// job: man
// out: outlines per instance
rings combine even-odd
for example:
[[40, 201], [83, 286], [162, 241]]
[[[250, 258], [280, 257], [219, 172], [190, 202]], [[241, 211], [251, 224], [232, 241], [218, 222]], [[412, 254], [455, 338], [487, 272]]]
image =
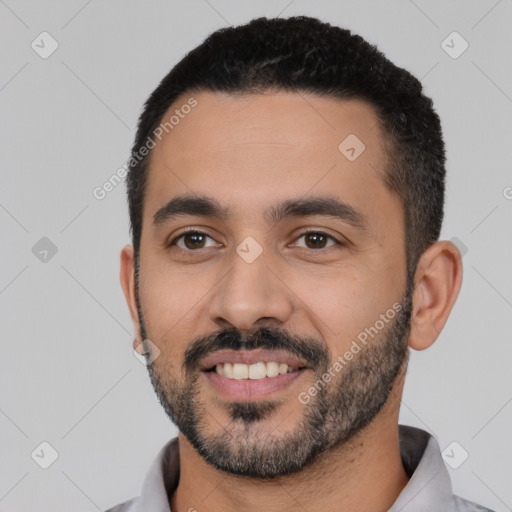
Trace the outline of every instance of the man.
[[392, 63], [359, 36], [309, 17], [252, 20], [248, 25], [217, 30], [173, 68], [149, 98], [140, 119], [127, 181], [133, 246], [122, 248], [121, 281], [136, 331], [134, 348], [146, 355], [151, 382], [164, 409], [179, 430], [179, 436], [164, 446], [146, 477], [141, 495], [110, 511], [340, 511], [457, 511], [488, 510], [454, 495], [436, 440], [421, 429], [397, 425], [409, 349], [424, 350], [433, 344], [447, 320], [462, 283], [461, 255], [451, 242], [439, 241], [444, 206], [445, 154], [439, 118], [415, 77]]

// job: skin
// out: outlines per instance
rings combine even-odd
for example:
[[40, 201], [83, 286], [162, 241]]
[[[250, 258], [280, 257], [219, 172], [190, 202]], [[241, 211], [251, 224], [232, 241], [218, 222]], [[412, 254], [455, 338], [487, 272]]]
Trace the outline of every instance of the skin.
[[[404, 211], [400, 198], [386, 187], [382, 178], [387, 161], [374, 109], [360, 100], [339, 100], [285, 92], [236, 97], [220, 93], [202, 92], [193, 94], [199, 104], [153, 150], [143, 212], [139, 296], [149, 337], [161, 350], [158, 362], [181, 381], [180, 367], [186, 349], [194, 339], [231, 326], [247, 332], [267, 325], [314, 338], [324, 343], [332, 357], [346, 353], [355, 337], [403, 297], [406, 284], [406, 265]], [[180, 433], [180, 482], [171, 500], [172, 511], [202, 510], [215, 511], [296, 510], [299, 504], [308, 510], [364, 510], [372, 512], [388, 510], [409, 481], [401, 462], [398, 440], [398, 417], [406, 366], [395, 381], [387, 403], [371, 423], [347, 442], [327, 452], [300, 472], [268, 482], [226, 474], [205, 462], [184, 436]], [[422, 254], [415, 276], [409, 347], [420, 351], [432, 345], [445, 324], [461, 287], [462, 271], [460, 254], [452, 242], [438, 241]], [[365, 214], [368, 230], [362, 231], [336, 218], [315, 216], [287, 219], [278, 224], [268, 224], [261, 214], [266, 207], [288, 198], [333, 195]], [[263, 436], [281, 436], [296, 428], [305, 408], [296, 397], [314, 383], [316, 376], [307, 372], [275, 396], [282, 402], [270, 417], [255, 426]], [[207, 195], [231, 210], [228, 221], [186, 215], [155, 229], [152, 224], [154, 214], [173, 197], [183, 194]], [[204, 428], [210, 434], [234, 427], [221, 401], [204, 379], [198, 388], [208, 414]], [[121, 282], [137, 336], [134, 347], [141, 342], [136, 300], [132, 245], [127, 245], [121, 251]], [[166, 249], [166, 242], [190, 226], [208, 235], [206, 248], [190, 250]], [[298, 231], [302, 228], [316, 229], [346, 243], [317, 249]], [[352, 163], [337, 148], [351, 132], [366, 145], [365, 151]], [[237, 254], [236, 247], [249, 235], [264, 249], [261, 255], [250, 265]], [[192, 94], [185, 94], [169, 108], [169, 113], [184, 103]]]

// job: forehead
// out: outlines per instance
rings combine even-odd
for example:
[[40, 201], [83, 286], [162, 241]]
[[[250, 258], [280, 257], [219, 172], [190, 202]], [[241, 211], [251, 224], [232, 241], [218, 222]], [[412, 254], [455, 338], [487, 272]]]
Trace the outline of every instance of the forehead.
[[[390, 198], [383, 179], [387, 163], [382, 134], [376, 114], [372, 106], [361, 100], [346, 100], [308, 95], [304, 93], [278, 92], [238, 96], [203, 91], [196, 93], [186, 93], [176, 100], [163, 117], [164, 124], [174, 115], [173, 123], [167, 126], [151, 153], [145, 207], [151, 215], [174, 195], [186, 193], [212, 196], [250, 209], [256, 203], [260, 206], [268, 199], [286, 199], [314, 193], [330, 192], [357, 202]], [[190, 103], [190, 97], [197, 103], [193, 108], [181, 108]], [[237, 205], [231, 204], [231, 211], [237, 211]]]
[[[269, 93], [237, 95], [236, 94], [204, 92], [185, 94], [176, 100], [163, 117], [163, 123], [172, 117], [177, 124], [170, 129], [168, 135], [159, 147], [163, 150], [179, 146], [177, 157], [193, 157], [199, 153], [216, 153], [219, 158], [223, 151], [236, 151], [238, 145], [245, 146], [261, 144], [272, 149], [275, 145], [276, 153], [279, 146], [289, 146], [298, 150], [302, 147], [304, 153], [310, 154], [312, 143], [336, 152], [341, 137], [350, 133], [358, 134], [370, 144], [378, 143], [380, 136], [377, 117], [374, 108], [365, 101], [355, 99], [341, 100], [335, 98], [314, 96], [306, 94], [280, 91]], [[191, 97], [198, 103], [193, 109], [183, 109], [188, 114], [182, 114], [179, 120], [173, 113], [181, 111]]]

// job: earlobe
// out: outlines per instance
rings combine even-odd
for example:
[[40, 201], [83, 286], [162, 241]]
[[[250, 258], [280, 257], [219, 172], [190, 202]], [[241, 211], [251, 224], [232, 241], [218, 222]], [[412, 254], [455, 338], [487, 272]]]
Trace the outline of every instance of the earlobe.
[[413, 306], [411, 318], [411, 329], [409, 339], [409, 346], [416, 350], [423, 350], [431, 346], [438, 337], [446, 322], [460, 291], [462, 280], [462, 259], [459, 251], [453, 243], [448, 241], [439, 241], [430, 246], [420, 257], [415, 274], [415, 287], [413, 297]]
[[127, 303], [134, 328], [135, 334], [135, 338], [133, 343], [134, 347], [140, 343], [140, 327], [139, 323], [137, 303], [135, 295], [134, 253], [133, 245], [127, 245], [121, 250], [120, 261], [120, 282]]

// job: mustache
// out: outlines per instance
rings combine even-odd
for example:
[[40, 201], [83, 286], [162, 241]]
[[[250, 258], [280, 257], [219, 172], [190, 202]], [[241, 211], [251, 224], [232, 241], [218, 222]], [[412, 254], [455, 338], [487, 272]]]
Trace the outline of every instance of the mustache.
[[223, 329], [217, 333], [196, 339], [185, 351], [182, 367], [183, 372], [189, 373], [197, 370], [201, 360], [212, 353], [225, 349], [236, 350], [249, 350], [261, 348], [273, 350], [285, 350], [301, 358], [312, 368], [328, 367], [329, 355], [327, 348], [314, 338], [302, 336], [294, 336], [284, 330], [273, 328], [263, 327], [251, 334], [244, 337], [238, 329], [234, 328]]

